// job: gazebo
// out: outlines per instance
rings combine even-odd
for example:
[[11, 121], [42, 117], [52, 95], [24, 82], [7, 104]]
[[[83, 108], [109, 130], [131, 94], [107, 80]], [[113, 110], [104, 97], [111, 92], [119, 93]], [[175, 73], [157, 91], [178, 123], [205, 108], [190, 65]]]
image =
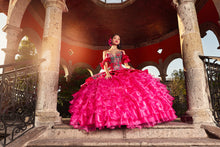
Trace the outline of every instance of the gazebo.
[[[18, 50], [19, 43], [24, 36], [28, 36], [35, 45], [41, 58], [46, 60], [40, 64], [37, 97], [35, 123], [35, 127], [49, 127], [62, 123], [57, 108], [57, 98], [59, 67], [62, 66], [65, 72], [65, 77], [68, 78], [76, 67], [86, 67], [96, 74], [100, 69], [99, 62], [101, 62], [103, 50], [108, 48], [107, 41], [111, 35], [116, 33], [121, 36], [122, 48], [130, 56], [132, 66], [139, 69], [149, 65], [155, 66], [159, 70], [162, 81], [166, 81], [167, 72], [167, 68], [170, 62], [177, 58], [183, 58], [184, 70], [186, 78], [187, 95], [188, 101], [187, 119], [192, 120], [192, 125], [196, 127], [198, 137], [202, 137], [206, 136], [204, 130], [201, 132], [200, 125], [206, 125], [215, 126], [210, 104], [210, 97], [206, 74], [203, 61], [198, 57], [203, 55], [203, 50], [201, 41], [201, 37], [205, 37], [207, 29], [213, 31], [220, 42], [220, 27], [219, 23], [220, 9], [220, 0], [122, 0], [116, 3], [111, 3], [106, 0], [20, 0], [0, 0], [0, 12], [4, 12], [7, 16], [7, 23], [3, 30], [7, 33], [7, 48], [3, 49], [6, 55], [4, 64], [13, 63]], [[162, 53], [156, 52], [162, 48]]]

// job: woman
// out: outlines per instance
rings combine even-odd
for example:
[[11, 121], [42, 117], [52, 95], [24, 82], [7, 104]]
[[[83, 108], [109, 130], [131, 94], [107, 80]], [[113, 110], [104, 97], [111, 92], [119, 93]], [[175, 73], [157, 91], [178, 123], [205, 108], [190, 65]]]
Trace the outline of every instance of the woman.
[[[71, 114], [70, 124], [75, 128], [83, 129], [88, 132], [96, 129], [97, 128], [101, 129], [106, 128], [114, 129], [116, 127], [126, 126], [127, 128], [144, 127], [150, 127], [162, 122], [170, 121], [176, 118], [175, 112], [172, 107], [172, 102], [174, 98], [170, 96], [166, 87], [148, 73], [147, 70], [143, 71], [134, 69], [128, 64], [130, 58], [125, 53], [125, 51], [119, 49], [120, 43], [120, 35], [114, 35], [109, 41], [111, 48], [103, 52], [103, 59], [101, 66], [105, 71], [88, 78], [79, 91], [73, 95], [73, 100], [69, 102], [71, 103], [69, 111]], [[124, 64], [124, 68], [122, 64]]]

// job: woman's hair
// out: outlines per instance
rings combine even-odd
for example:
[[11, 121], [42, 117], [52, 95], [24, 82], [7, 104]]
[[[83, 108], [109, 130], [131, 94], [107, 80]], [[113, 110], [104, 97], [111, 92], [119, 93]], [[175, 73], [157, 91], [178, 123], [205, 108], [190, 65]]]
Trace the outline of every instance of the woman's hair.
[[[108, 44], [111, 48], [112, 45], [112, 41], [113, 37], [117, 35], [119, 36], [121, 35], [115, 34], [113, 35], [112, 35], [108, 41]], [[119, 45], [117, 45], [118, 50], [119, 49], [121, 49], [121, 40]]]

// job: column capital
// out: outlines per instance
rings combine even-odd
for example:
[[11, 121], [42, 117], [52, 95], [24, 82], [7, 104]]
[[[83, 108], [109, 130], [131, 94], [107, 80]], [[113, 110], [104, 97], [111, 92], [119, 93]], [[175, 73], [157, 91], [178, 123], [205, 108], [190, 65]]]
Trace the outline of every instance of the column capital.
[[41, 1], [45, 8], [51, 7], [55, 7], [59, 8], [64, 12], [68, 12], [68, 9], [66, 5], [65, 0], [41, 0]]
[[161, 79], [164, 83], [166, 81], [166, 77], [169, 75], [163, 73], [158, 76], [162, 78]]
[[182, 4], [186, 3], [191, 2], [195, 4], [196, 0], [173, 0], [173, 4], [177, 7]]
[[1, 29], [5, 32], [9, 31], [7, 30], [12, 30], [16, 32], [21, 33], [22, 31], [23, 30], [19, 27], [8, 24], [7, 24]]

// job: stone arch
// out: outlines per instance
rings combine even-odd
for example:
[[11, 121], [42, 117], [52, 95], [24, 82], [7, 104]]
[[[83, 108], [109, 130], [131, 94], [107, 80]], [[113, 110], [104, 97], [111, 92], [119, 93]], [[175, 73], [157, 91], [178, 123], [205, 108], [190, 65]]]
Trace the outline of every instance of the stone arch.
[[12, 0], [9, 2], [9, 6], [7, 16], [7, 23], [3, 29], [7, 34], [7, 48], [3, 50], [6, 52], [5, 57], [4, 64], [14, 63], [15, 57], [18, 52], [19, 43], [20, 43], [17, 37], [19, 36], [22, 31], [22, 30], [20, 27], [22, 19], [27, 8], [27, 7], [31, 1], [32, 0]]
[[163, 66], [162, 73], [167, 75], [167, 70], [168, 66], [173, 60], [178, 58], [182, 58], [180, 53], [175, 53], [167, 57], [164, 61]]
[[142, 69], [147, 66], [155, 66], [159, 71], [159, 65], [155, 62], [151, 61], [147, 61], [142, 63], [138, 66], [138, 69]]
[[68, 82], [68, 76], [69, 78], [70, 72], [69, 67], [66, 61], [62, 58], [60, 60], [60, 64], [64, 70], [65, 75], [64, 76]]
[[41, 42], [42, 42], [40, 37], [35, 30], [34, 30], [30, 28], [23, 28], [20, 34], [18, 35], [17, 40], [18, 44], [17, 47], [18, 45], [16, 52], [17, 53], [15, 56], [16, 59], [16, 55], [18, 55], [18, 51], [18, 50], [20, 46], [19, 46], [23, 38], [26, 36], [28, 37], [29, 41], [35, 45], [35, 46], [37, 50], [38, 48], [37, 53], [40, 54]]
[[28, 6], [31, 1], [32, 0], [12, 0], [14, 1], [10, 1], [9, 7], [8, 14], [7, 24], [9, 24], [13, 26], [15, 26], [19, 28], [20, 28], [20, 25], [24, 14]]
[[18, 37], [19, 42], [24, 36], [28, 36], [28, 37], [32, 43], [34, 43], [36, 48], [38, 49], [38, 53], [40, 53], [40, 50], [42, 41], [40, 37], [36, 31], [31, 28], [23, 28], [21, 33]]
[[206, 36], [206, 32], [209, 30], [210, 30], [216, 35], [219, 45], [218, 49], [220, 49], [220, 30], [219, 26], [214, 23], [210, 22], [206, 22], [200, 25], [200, 33], [202, 38]]
[[27, 36], [29, 39], [35, 46], [37, 50], [37, 53], [40, 54], [41, 50], [41, 45], [42, 41], [40, 37], [36, 31], [34, 29], [30, 28], [23, 28], [21, 33], [19, 34], [18, 38], [18, 42], [22, 42], [21, 41], [24, 36]]
[[75, 68], [79, 67], [86, 68], [90, 74], [92, 76], [94, 72], [94, 70], [89, 64], [80, 62], [81, 63], [78, 63], [74, 64], [71, 68], [71, 74], [73, 72]]
[[100, 65], [98, 65], [95, 70], [94, 73], [95, 75], [97, 73], [102, 69]]
[[161, 74], [160, 66], [155, 62], [151, 61], [147, 61], [142, 63], [138, 66], [138, 69], [142, 70], [144, 67], [148, 66], [152, 66], [156, 68], [159, 72], [159, 78]]

